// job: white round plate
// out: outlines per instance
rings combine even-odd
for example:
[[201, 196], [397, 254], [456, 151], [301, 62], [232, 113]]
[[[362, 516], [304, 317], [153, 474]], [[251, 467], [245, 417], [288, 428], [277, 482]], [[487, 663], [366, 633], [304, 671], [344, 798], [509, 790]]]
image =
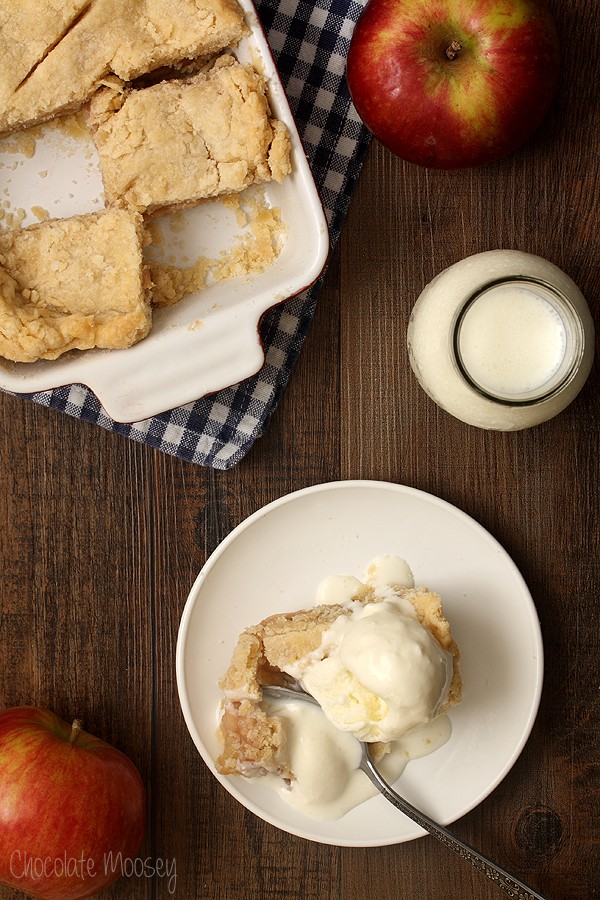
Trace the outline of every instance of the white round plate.
[[181, 620], [177, 648], [177, 680], [183, 714], [198, 751], [216, 778], [240, 803], [264, 820], [296, 836], [336, 846], [379, 846], [413, 840], [425, 832], [378, 795], [333, 823], [310, 819], [286, 804], [276, 793], [260, 783], [217, 774], [214, 763], [220, 748], [215, 734], [220, 693], [217, 680], [226, 672], [239, 632], [271, 614], [313, 606], [318, 583], [330, 574], [353, 574], [360, 578], [371, 559], [383, 553], [397, 554], [409, 562], [417, 583], [441, 594], [445, 612], [461, 651], [461, 669], [464, 683], [462, 703], [451, 711], [452, 734], [447, 744], [426, 758], [411, 761], [396, 784], [406, 799], [444, 825], [456, 820], [486, 798], [512, 767], [529, 736], [539, 705], [543, 674], [543, 650], [538, 619], [532, 598], [517, 568], [498, 542], [472, 518], [439, 498], [406, 486], [372, 481], [343, 481], [318, 485], [287, 495], [257, 511], [232, 531], [209, 558], [191, 590]]

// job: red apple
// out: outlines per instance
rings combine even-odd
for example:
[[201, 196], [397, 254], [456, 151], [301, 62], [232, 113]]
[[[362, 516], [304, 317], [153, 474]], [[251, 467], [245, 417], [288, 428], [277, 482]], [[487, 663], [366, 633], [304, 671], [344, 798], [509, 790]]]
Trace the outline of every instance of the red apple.
[[347, 58], [347, 78], [351, 96], [360, 117], [380, 142], [402, 159], [431, 168], [460, 168], [484, 164], [513, 152], [533, 133], [546, 113], [556, 90], [559, 67], [559, 43], [554, 21], [544, 0], [369, 0], [354, 29]]
[[131, 761], [117, 749], [81, 730], [79, 722], [69, 725], [50, 711], [31, 707], [17, 707], [0, 712], [0, 882], [40, 898], [82, 898], [98, 892], [116, 880], [129, 860], [135, 858], [143, 838], [145, 814], [145, 791], [140, 775]]

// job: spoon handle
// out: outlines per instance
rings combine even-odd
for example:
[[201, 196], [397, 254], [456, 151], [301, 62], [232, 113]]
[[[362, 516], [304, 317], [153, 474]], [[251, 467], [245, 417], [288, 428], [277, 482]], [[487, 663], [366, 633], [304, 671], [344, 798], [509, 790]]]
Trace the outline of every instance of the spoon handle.
[[379, 774], [368, 753], [368, 748], [364, 747], [361, 768], [386, 799], [438, 840], [482, 872], [509, 896], [518, 900], [545, 900], [542, 896], [481, 854], [416, 808], [394, 791], [384, 778]]

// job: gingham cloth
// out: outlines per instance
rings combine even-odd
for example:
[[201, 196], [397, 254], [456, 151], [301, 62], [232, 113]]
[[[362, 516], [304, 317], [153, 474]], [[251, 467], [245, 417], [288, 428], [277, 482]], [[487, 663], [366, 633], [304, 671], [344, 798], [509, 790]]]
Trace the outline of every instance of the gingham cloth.
[[[336, 242], [370, 137], [351, 104], [344, 74], [350, 35], [364, 4], [350, 0], [260, 0], [256, 5], [291, 105], [328, 220], [332, 249]], [[261, 322], [261, 336], [265, 350], [266, 364], [256, 376], [200, 400], [135, 424], [119, 424], [107, 416], [93, 393], [80, 384], [28, 395], [32, 400], [195, 463], [219, 469], [231, 468], [245, 456], [256, 439], [264, 433], [281, 398], [313, 318], [320, 283], [271, 310]]]

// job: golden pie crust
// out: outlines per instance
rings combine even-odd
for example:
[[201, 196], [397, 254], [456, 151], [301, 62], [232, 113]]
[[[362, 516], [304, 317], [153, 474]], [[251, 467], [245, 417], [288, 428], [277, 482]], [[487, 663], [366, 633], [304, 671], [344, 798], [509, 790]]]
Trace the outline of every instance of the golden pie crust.
[[126, 81], [164, 66], [177, 66], [193, 58], [208, 57], [236, 44], [247, 31], [242, 10], [236, 0], [27, 0], [0, 0], [0, 134], [22, 129], [80, 108], [111, 73]]

